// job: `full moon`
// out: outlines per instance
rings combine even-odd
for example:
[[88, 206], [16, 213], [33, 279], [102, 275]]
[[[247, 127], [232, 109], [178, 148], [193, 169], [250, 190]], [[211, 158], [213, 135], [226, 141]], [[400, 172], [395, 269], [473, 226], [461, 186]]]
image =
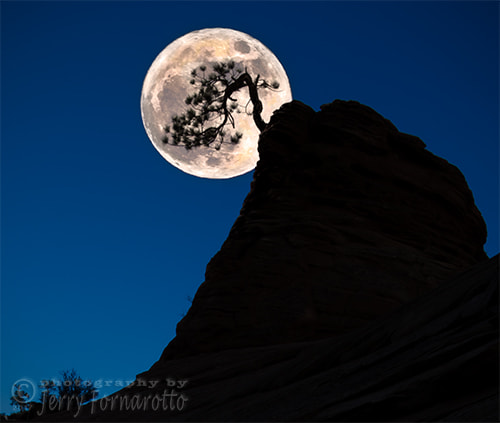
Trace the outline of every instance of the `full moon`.
[[[280, 84], [277, 90], [259, 89], [259, 97], [263, 105], [262, 117], [267, 123], [273, 112], [283, 104], [292, 100], [290, 85], [285, 70], [274, 54], [258, 40], [244, 33], [235, 30], [223, 28], [210, 28], [191, 32], [177, 39], [167, 46], [156, 58], [148, 71], [144, 81], [141, 97], [141, 111], [143, 123], [149, 138], [160, 154], [172, 165], [189, 174], [204, 178], [223, 179], [241, 175], [254, 169], [259, 157], [257, 149], [259, 133], [251, 115], [246, 112], [234, 113], [234, 129], [228, 125], [227, 130], [231, 133], [239, 132], [244, 135], [237, 144], [223, 143], [219, 151], [212, 147], [201, 146], [187, 150], [183, 147], [163, 143], [164, 127], [171, 124], [172, 117], [184, 113], [187, 107], [185, 101], [186, 97], [192, 94], [194, 89], [190, 83], [192, 70], [204, 65], [208, 68], [219, 62], [234, 61], [239, 68], [246, 69], [253, 79], [258, 75], [269, 83], [275, 81]], [[249, 102], [248, 88], [244, 87], [234, 94], [241, 106]]]

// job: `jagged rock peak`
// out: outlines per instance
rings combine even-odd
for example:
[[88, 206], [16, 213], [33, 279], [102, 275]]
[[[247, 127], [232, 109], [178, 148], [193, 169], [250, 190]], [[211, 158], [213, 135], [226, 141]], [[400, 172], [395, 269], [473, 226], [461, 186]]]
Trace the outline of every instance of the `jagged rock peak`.
[[161, 360], [213, 351], [262, 345], [278, 344], [329, 337], [360, 327], [424, 294], [461, 270], [487, 258], [482, 247], [486, 239], [486, 227], [463, 176], [457, 168], [426, 150], [423, 142], [417, 137], [399, 132], [392, 123], [368, 107], [355, 102], [335, 100], [317, 112], [297, 100], [283, 105], [273, 116], [259, 143], [260, 160], [255, 171], [251, 189], [225, 243], [207, 266], [205, 282], [200, 286], [190, 310], [178, 325], [176, 337], [164, 351]]

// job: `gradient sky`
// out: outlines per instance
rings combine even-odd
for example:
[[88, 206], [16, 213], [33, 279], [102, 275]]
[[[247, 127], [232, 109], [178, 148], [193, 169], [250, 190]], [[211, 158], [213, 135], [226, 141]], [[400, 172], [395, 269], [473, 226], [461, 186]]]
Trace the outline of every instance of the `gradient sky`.
[[[338, 99], [362, 101], [393, 122], [400, 130], [420, 137], [431, 151], [459, 167], [466, 178], [489, 228], [486, 252], [491, 256], [498, 253], [498, 2], [486, 2], [31, 2], [1, 1], [1, 412], [12, 412], [8, 402], [12, 383], [21, 378], [40, 379], [58, 377], [58, 371], [74, 367], [85, 378], [114, 384], [134, 379], [135, 375], [151, 367], [175, 333], [175, 325], [191, 304], [187, 301], [204, 279], [205, 266], [222, 245], [249, 190], [252, 173], [231, 180], [206, 180], [187, 175], [168, 164], [153, 148], [142, 126], [139, 101], [143, 80], [151, 63], [166, 45], [189, 31], [210, 27], [227, 27], [246, 32], [268, 46], [280, 60], [288, 73], [294, 98], [318, 110], [320, 105]], [[109, 386], [103, 394], [118, 389]]]

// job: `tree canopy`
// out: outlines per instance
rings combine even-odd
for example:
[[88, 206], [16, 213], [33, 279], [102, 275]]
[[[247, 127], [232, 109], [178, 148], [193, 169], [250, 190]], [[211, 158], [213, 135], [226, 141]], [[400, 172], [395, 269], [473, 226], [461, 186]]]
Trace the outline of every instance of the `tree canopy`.
[[[183, 114], [173, 116], [171, 125], [166, 125], [164, 129], [165, 135], [162, 141], [166, 144], [177, 146], [182, 146], [189, 150], [194, 147], [205, 146], [212, 146], [219, 150], [224, 142], [238, 143], [243, 135], [239, 130], [229, 136], [226, 126], [230, 125], [235, 130], [235, 122], [233, 113], [244, 113], [251, 114], [258, 129], [262, 131], [267, 125], [261, 117], [263, 106], [258, 94], [260, 89], [268, 89], [275, 90], [279, 88], [279, 82], [269, 83], [258, 75], [253, 79], [246, 69], [244, 71], [232, 61], [214, 63], [211, 73], [207, 71], [207, 67], [203, 65], [192, 70], [190, 84], [196, 88], [195, 92], [185, 98], [186, 110]], [[246, 86], [250, 97], [246, 105], [238, 104], [238, 100], [231, 96]], [[249, 112], [250, 102], [253, 109]]]
[[80, 403], [84, 403], [94, 398], [98, 393], [92, 381], [84, 381], [74, 369], [61, 371], [62, 383], [57, 384], [52, 381], [45, 381], [44, 385], [44, 389], [41, 394], [41, 400], [43, 401], [45, 396], [54, 396], [62, 400], [69, 401], [67, 400], [77, 399]]

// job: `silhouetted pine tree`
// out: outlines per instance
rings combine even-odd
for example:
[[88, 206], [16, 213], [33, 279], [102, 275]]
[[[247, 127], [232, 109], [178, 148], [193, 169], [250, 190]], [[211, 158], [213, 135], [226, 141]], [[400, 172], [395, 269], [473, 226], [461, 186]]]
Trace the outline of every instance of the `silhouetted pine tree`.
[[[185, 102], [188, 107], [185, 113], [173, 116], [171, 125], [164, 126], [165, 135], [162, 142], [170, 145], [183, 146], [187, 149], [200, 146], [213, 146], [218, 150], [224, 142], [238, 143], [243, 136], [239, 131], [229, 137], [224, 129], [229, 123], [234, 129], [235, 125], [233, 113], [247, 112], [250, 101], [253, 107], [251, 114], [258, 129], [262, 131], [267, 125], [261, 117], [263, 107], [258, 95], [259, 89], [270, 89], [275, 90], [279, 88], [279, 83], [274, 82], [270, 84], [258, 75], [253, 79], [247, 71], [237, 67], [234, 61], [215, 63], [212, 72], [207, 72], [207, 67], [203, 65], [192, 71], [190, 83], [198, 89], [195, 93], [186, 97]], [[250, 99], [246, 105], [239, 105], [237, 99], [230, 97], [244, 87], [248, 88]]]

